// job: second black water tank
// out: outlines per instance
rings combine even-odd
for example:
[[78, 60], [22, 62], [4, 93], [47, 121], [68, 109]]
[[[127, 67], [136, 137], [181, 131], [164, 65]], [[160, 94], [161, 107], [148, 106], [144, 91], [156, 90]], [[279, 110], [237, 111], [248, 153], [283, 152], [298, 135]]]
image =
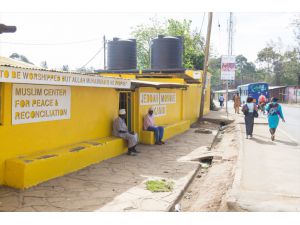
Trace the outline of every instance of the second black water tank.
[[110, 70], [119, 70], [136, 69], [137, 65], [136, 50], [136, 40], [134, 39], [130, 39], [126, 40], [117, 38], [113, 38], [113, 40], [112, 41], [108, 41], [107, 46], [107, 69]]
[[181, 37], [166, 36], [160, 35], [158, 37], [152, 40], [151, 45], [151, 69], [177, 69], [182, 68], [183, 48], [183, 41]]

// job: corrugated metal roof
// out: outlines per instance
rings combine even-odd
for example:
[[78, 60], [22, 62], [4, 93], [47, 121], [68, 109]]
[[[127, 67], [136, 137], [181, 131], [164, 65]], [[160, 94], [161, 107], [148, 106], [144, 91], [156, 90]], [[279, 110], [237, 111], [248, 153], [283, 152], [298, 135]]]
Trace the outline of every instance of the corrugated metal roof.
[[[226, 93], [226, 90], [219, 90], [217, 91], [213, 91], [213, 93]], [[230, 93], [235, 92], [237, 92], [237, 89], [228, 89], [229, 94]]]
[[27, 63], [16, 60], [9, 58], [1, 56], [0, 57], [0, 66], [5, 66], [17, 68], [24, 69], [30, 69], [35, 70], [46, 71], [62, 73], [83, 74], [81, 75], [98, 75], [95, 73], [83, 73], [71, 71], [66, 71], [51, 69], [46, 69], [42, 67]]
[[36, 66], [35, 65], [23, 62], [9, 58], [1, 56], [0, 57], [0, 65], [3, 66], [17, 67], [21, 68], [32, 69], [43, 69], [42, 67]]

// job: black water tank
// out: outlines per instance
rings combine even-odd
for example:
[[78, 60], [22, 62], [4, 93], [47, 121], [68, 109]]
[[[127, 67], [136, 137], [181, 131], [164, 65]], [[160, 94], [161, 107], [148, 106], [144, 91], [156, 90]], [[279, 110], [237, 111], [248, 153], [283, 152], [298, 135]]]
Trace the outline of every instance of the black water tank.
[[182, 68], [183, 54], [183, 41], [182, 37], [178, 37], [168, 36], [159, 35], [158, 37], [152, 40], [151, 45], [151, 69], [178, 69]]
[[134, 39], [130, 39], [126, 40], [117, 38], [113, 38], [113, 40], [112, 41], [108, 41], [107, 48], [107, 69], [110, 70], [121, 70], [132, 69], [136, 69], [137, 65], [136, 50], [136, 40]]

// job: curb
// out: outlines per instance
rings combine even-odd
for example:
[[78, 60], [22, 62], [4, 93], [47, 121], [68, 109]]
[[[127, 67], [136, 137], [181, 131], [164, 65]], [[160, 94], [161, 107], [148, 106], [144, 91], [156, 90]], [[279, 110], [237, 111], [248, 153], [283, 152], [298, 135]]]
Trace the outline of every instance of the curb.
[[[175, 208], [175, 206], [182, 198], [184, 194], [197, 174], [201, 168], [201, 164], [199, 163], [197, 168], [194, 172], [192, 176], [191, 176], [189, 180], [184, 186], [175, 200], [167, 209], [166, 211], [169, 212], [173, 212]], [[220, 129], [219, 128], [216, 134], [213, 139], [212, 143], [210, 144], [209, 149], [212, 149], [213, 147], [216, 143], [217, 137], [218, 137], [220, 133]]]
[[237, 162], [235, 167], [233, 168], [232, 172], [234, 173], [234, 177], [232, 185], [232, 187], [229, 191], [227, 195], [227, 205], [230, 210], [235, 211], [246, 211], [240, 207], [237, 203], [237, 197], [238, 189], [241, 185], [242, 171], [242, 161], [244, 153], [244, 147], [243, 149], [244, 143], [242, 135], [242, 131], [241, 126], [238, 122], [235, 127], [236, 127], [236, 133], [238, 137], [236, 137], [240, 140], [239, 143], [238, 150], [239, 148]]

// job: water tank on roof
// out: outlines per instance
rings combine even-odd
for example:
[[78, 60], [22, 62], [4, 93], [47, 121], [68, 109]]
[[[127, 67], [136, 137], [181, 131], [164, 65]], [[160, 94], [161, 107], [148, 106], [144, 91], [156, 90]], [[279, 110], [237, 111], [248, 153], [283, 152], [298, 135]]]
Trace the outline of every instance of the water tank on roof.
[[110, 70], [119, 70], [136, 69], [137, 65], [136, 50], [136, 41], [135, 39], [131, 39], [125, 40], [126, 39], [113, 38], [113, 40], [112, 41], [108, 41], [107, 46], [107, 69]]
[[178, 69], [182, 68], [183, 54], [183, 41], [182, 37], [178, 36], [179, 37], [169, 36], [159, 35], [158, 37], [152, 40], [151, 45], [151, 69]]

